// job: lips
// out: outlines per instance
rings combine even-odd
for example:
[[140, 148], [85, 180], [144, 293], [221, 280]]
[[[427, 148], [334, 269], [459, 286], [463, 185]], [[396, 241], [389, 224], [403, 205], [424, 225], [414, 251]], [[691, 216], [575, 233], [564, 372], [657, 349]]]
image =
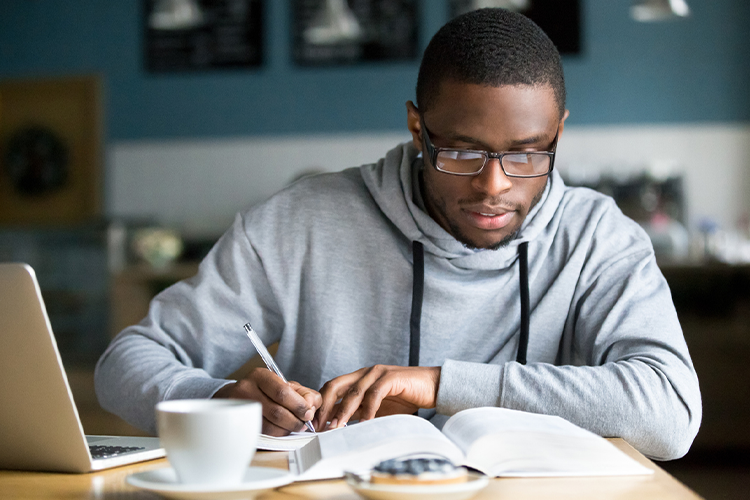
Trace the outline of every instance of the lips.
[[515, 211], [508, 211], [495, 209], [491, 209], [484, 207], [478, 207], [470, 209], [463, 209], [463, 213], [467, 216], [469, 223], [475, 227], [486, 230], [495, 230], [500, 229], [506, 226], [512, 221]]

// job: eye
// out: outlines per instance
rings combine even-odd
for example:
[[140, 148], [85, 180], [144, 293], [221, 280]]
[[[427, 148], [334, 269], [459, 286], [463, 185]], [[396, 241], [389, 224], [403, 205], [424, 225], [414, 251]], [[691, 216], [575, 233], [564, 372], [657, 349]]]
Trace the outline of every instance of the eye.
[[509, 163], [518, 164], [526, 164], [531, 162], [531, 154], [513, 154], [511, 155], [507, 155], [504, 157], [504, 161]]
[[460, 151], [457, 158], [459, 160], [476, 160], [483, 157], [483, 155], [479, 153], [463, 151]]
[[464, 161], [473, 161], [484, 157], [481, 153], [462, 150], [447, 150], [445, 151], [441, 151], [441, 156], [447, 160]]

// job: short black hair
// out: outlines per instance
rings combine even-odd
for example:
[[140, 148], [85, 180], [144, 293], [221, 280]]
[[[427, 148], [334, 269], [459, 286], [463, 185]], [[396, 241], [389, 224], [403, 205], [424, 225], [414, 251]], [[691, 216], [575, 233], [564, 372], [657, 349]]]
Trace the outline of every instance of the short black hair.
[[500, 8], [487, 8], [469, 12], [455, 18], [442, 27], [433, 37], [424, 53], [419, 71], [416, 91], [418, 107], [424, 112], [433, 104], [438, 95], [441, 82], [450, 79], [460, 82], [498, 87], [505, 85], [548, 85], [552, 88], [562, 117], [565, 111], [565, 101], [566, 95], [561, 58], [555, 45], [541, 28], [524, 15]]

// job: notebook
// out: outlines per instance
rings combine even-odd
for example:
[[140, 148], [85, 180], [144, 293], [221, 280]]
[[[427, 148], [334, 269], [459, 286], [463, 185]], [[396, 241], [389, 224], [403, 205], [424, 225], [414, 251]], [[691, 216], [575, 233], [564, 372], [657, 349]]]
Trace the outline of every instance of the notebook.
[[62, 363], [34, 271], [29, 265], [18, 263], [2, 263], [0, 270], [0, 469], [73, 472], [88, 472], [161, 457], [165, 454], [156, 437], [85, 436]]

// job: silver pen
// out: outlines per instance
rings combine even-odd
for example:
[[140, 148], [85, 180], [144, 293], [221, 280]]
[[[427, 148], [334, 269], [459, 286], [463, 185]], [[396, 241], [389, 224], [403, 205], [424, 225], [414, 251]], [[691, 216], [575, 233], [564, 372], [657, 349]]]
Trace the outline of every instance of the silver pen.
[[[286, 378], [278, 367], [263, 343], [249, 323], [243, 325], [247, 335], [250, 339], [258, 353], [261, 357], [268, 369], [273, 372], [282, 379], [283, 382], [287, 383]], [[305, 425], [312, 433], [316, 433], [311, 421], [306, 421]]]

